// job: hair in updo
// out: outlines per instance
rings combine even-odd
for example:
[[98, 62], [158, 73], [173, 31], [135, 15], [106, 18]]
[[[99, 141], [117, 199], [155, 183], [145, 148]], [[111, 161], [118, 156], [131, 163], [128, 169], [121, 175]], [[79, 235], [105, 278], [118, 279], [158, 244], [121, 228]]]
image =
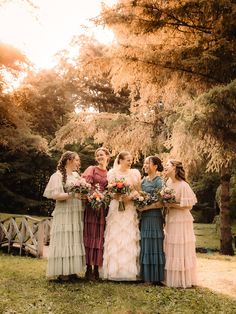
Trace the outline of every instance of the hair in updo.
[[157, 171], [162, 172], [164, 168], [161, 160], [156, 156], [148, 156], [147, 158], [154, 164], [152, 165], [156, 165], [157, 167]]
[[183, 167], [182, 162], [175, 160], [169, 160], [169, 161], [172, 165], [176, 167], [175, 173], [175, 177], [176, 179], [181, 181], [182, 180], [186, 181], [185, 172], [184, 168]]
[[98, 147], [100, 148], [96, 149], [95, 154], [95, 158], [97, 153], [97, 152], [101, 150], [102, 151], [109, 157], [110, 155], [110, 153], [108, 149], [104, 147]]
[[73, 160], [79, 155], [75, 152], [69, 151], [67, 151], [63, 153], [59, 161], [58, 160], [57, 169], [58, 170], [61, 172], [62, 176], [62, 181], [65, 185], [67, 178], [67, 176], [65, 167], [68, 160]]
[[123, 152], [120, 152], [116, 158], [117, 160], [117, 164], [119, 165], [120, 164], [120, 160], [124, 160], [126, 156], [131, 155], [130, 152], [126, 151], [121, 151]]

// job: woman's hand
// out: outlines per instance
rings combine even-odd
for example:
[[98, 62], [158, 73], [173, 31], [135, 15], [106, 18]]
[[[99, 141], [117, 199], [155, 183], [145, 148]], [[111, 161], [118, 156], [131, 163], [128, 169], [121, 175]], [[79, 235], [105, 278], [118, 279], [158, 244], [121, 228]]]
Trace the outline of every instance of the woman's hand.
[[136, 198], [138, 198], [140, 195], [138, 191], [135, 190], [131, 192], [130, 195], [131, 199]]
[[82, 200], [87, 200], [87, 195], [85, 194], [79, 193], [75, 193], [75, 198]]
[[117, 200], [117, 201], [121, 200], [122, 194], [117, 193], [113, 193], [113, 199]]

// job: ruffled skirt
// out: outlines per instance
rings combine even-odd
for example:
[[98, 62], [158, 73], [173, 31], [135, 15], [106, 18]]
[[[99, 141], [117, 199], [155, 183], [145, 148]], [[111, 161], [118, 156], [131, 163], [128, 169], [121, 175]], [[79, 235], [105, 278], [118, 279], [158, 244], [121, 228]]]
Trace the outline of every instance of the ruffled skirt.
[[62, 275], [67, 275], [79, 273], [84, 271], [85, 259], [85, 251], [83, 241], [83, 219], [84, 213], [80, 200], [75, 199], [64, 201], [57, 201], [53, 214], [52, 226], [51, 229], [49, 250], [47, 270], [47, 276], [52, 277]]
[[151, 210], [145, 211], [142, 213], [141, 224], [141, 243], [140, 266], [140, 274], [142, 279], [146, 282], [159, 282], [164, 280], [164, 274], [165, 258], [163, 248], [164, 233], [163, 232], [163, 220], [162, 213], [160, 209], [153, 209]]
[[167, 215], [166, 220], [164, 247], [165, 255], [166, 259], [165, 272], [165, 282], [168, 287], [184, 287], [182, 288], [190, 287], [196, 285], [197, 281], [196, 276], [196, 266], [195, 237], [193, 227], [193, 218], [189, 210], [179, 209], [171, 209]]
[[106, 219], [106, 225], [104, 247], [103, 274], [103, 279], [126, 281], [136, 281], [139, 274], [139, 258], [140, 248], [139, 243], [140, 237], [137, 214], [135, 207], [133, 206], [133, 202], [126, 203], [126, 208], [123, 212], [118, 211], [118, 201], [112, 199], [110, 206], [108, 215]]

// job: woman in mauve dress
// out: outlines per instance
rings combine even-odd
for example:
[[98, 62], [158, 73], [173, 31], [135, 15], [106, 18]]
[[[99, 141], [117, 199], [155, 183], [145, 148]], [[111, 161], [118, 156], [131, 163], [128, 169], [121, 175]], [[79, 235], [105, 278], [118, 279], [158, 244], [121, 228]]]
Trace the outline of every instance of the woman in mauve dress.
[[186, 288], [196, 285], [196, 263], [195, 242], [195, 238], [193, 226], [193, 218], [190, 212], [193, 205], [197, 203], [197, 200], [195, 195], [185, 178], [185, 172], [182, 163], [179, 161], [173, 160], [169, 160], [165, 167], [165, 176], [169, 178], [166, 183], [167, 187], [173, 189], [175, 193], [176, 203], [167, 204], [168, 212], [166, 216], [165, 237], [164, 244], [166, 261], [165, 268], [165, 284], [169, 287], [179, 287]]
[[[87, 267], [86, 271], [85, 276], [87, 280], [99, 280], [99, 269], [103, 264], [103, 251], [104, 239], [105, 221], [106, 213], [105, 208], [100, 208], [99, 213], [95, 210], [87, 203], [85, 210], [84, 221], [84, 243], [86, 254], [86, 263]], [[97, 166], [89, 166], [85, 171], [82, 176], [86, 179], [87, 182], [91, 184], [94, 189], [99, 186], [100, 191], [103, 192], [107, 185], [107, 166], [109, 159], [109, 152], [106, 148], [100, 147], [95, 152], [95, 158], [97, 162]]]

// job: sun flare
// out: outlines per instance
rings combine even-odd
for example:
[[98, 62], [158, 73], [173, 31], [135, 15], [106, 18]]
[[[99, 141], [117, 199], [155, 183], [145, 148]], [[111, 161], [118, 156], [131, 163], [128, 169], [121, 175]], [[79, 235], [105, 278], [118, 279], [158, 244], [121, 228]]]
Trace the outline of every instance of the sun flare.
[[[4, 42], [12, 45], [21, 50], [29, 59], [33, 63], [39, 68], [51, 68], [55, 63], [54, 54], [60, 50], [65, 49], [69, 49], [69, 44], [73, 36], [84, 34], [85, 31], [82, 25], [88, 26], [87, 34], [93, 35], [100, 41], [109, 45], [114, 39], [113, 32], [107, 29], [97, 28], [93, 26], [89, 19], [98, 15], [101, 9], [101, 0], [88, 0], [84, 1], [72, 0], [35, 0], [34, 2], [37, 7], [33, 12], [20, 1], [15, 1], [11, 3], [2, 4], [0, 7], [0, 29], [3, 30], [0, 34], [0, 42]], [[112, 5], [117, 1], [113, 0], [102, 1], [109, 5]]]

